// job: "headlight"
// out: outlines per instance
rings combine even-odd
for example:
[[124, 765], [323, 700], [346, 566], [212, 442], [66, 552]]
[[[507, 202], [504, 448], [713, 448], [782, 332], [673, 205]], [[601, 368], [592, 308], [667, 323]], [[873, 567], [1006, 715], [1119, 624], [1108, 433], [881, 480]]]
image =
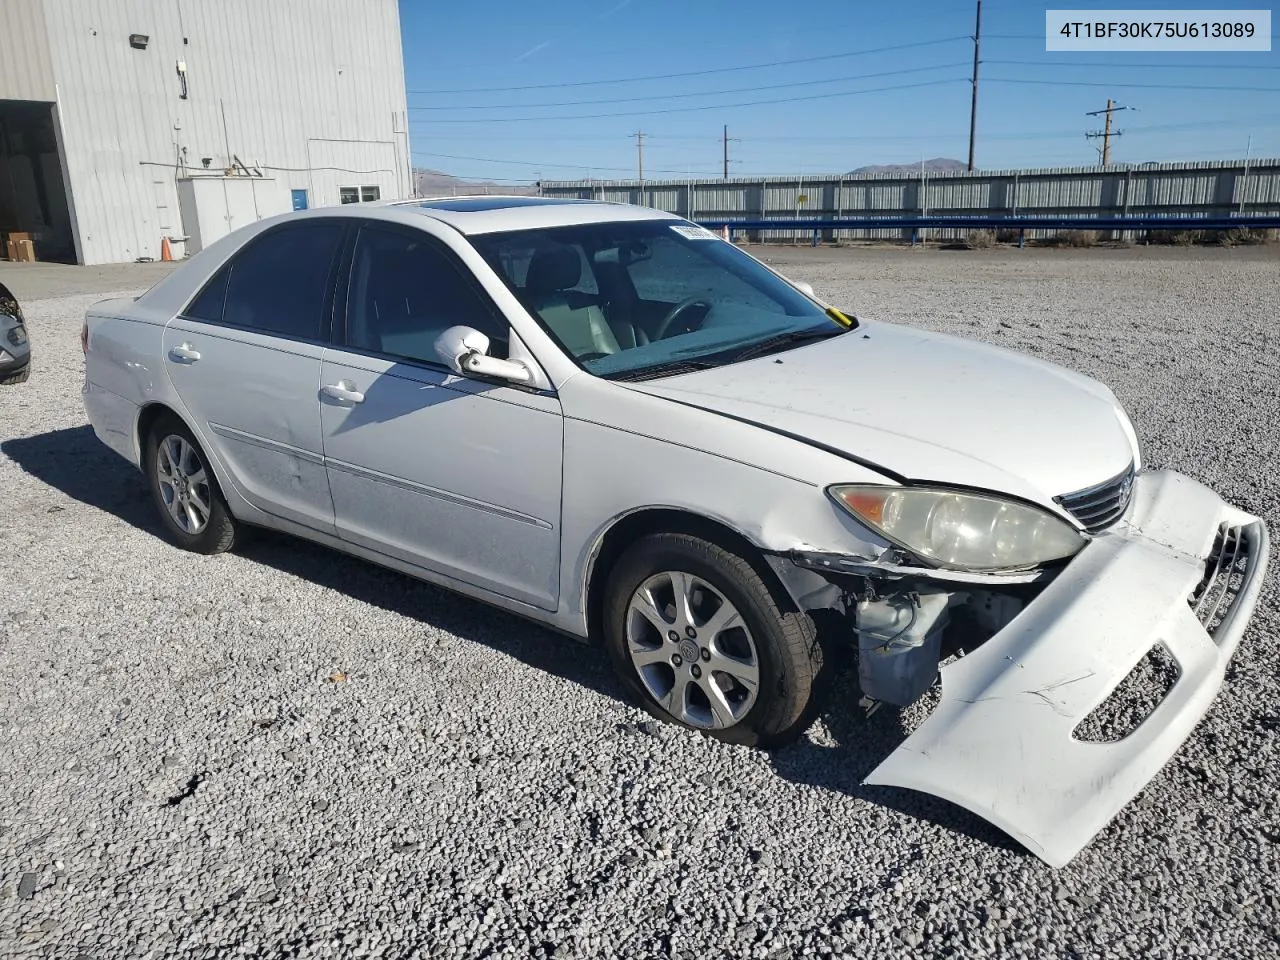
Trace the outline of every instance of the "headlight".
[[1044, 510], [992, 495], [916, 487], [896, 487], [876, 485], [842, 485], [828, 488], [834, 500], [865, 524], [925, 560], [949, 569], [986, 572], [1034, 567], [1075, 555], [1086, 541], [1073, 527]]

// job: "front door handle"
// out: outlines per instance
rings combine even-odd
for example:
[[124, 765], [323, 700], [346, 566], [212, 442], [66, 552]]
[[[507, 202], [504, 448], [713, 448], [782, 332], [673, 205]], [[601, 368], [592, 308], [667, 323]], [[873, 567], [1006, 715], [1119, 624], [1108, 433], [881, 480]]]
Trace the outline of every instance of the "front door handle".
[[201, 360], [201, 354], [197, 350], [193, 349], [189, 343], [184, 343], [179, 346], [172, 348], [169, 353], [170, 358], [175, 362], [184, 363], [193, 363]]
[[349, 381], [341, 381], [336, 384], [322, 386], [322, 393], [329, 398], [342, 402], [355, 404], [362, 403], [365, 398], [363, 393], [355, 390]]

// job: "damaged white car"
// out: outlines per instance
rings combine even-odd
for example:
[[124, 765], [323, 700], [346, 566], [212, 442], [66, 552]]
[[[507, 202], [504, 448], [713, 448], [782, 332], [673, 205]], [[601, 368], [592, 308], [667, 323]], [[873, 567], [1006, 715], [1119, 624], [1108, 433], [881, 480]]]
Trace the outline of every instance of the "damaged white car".
[[[824, 646], [855, 644], [867, 700], [907, 705], [942, 678], [938, 708], [868, 779], [940, 795], [989, 819], [1053, 865], [1065, 863], [1163, 766], [1208, 707], [1255, 605], [1268, 554], [1265, 527], [1186, 476], [1142, 469], [1138, 442], [1126, 414], [1108, 388], [1064, 369], [980, 344], [845, 315], [708, 231], [656, 210], [584, 201], [484, 197], [307, 211], [254, 224], [213, 245], [138, 299], [101, 302], [85, 318], [85, 405], [98, 437], [144, 471], [165, 529], [183, 547], [209, 553], [230, 548], [243, 524], [273, 527], [389, 566], [604, 644], [627, 687], [653, 714], [731, 741], [775, 746], [799, 735], [814, 717]], [[1171, 658], [1177, 679], [1152, 713], [1118, 739], [1091, 743], [1081, 725], [1148, 656]]]

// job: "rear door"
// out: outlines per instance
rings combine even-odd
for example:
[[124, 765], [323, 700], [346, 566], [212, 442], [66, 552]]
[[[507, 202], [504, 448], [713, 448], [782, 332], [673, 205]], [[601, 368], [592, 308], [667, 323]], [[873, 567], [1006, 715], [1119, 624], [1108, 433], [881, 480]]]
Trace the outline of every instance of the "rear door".
[[346, 225], [338, 219], [309, 219], [274, 228], [253, 239], [216, 274], [183, 313], [169, 323], [164, 340], [165, 364], [170, 378], [204, 444], [212, 448], [245, 498], [264, 511], [333, 534], [333, 508], [323, 464], [319, 396], [321, 357], [331, 330], [333, 282]]
[[491, 337], [490, 355], [505, 356], [510, 330], [508, 322], [448, 246], [423, 230], [371, 223], [360, 229], [351, 262], [345, 328], [337, 331], [338, 344], [325, 353], [321, 381], [324, 451], [340, 537], [505, 596], [554, 610], [558, 587], [563, 422], [559, 399], [552, 393], [457, 376], [435, 356], [434, 341], [443, 330], [459, 324], [475, 328]]

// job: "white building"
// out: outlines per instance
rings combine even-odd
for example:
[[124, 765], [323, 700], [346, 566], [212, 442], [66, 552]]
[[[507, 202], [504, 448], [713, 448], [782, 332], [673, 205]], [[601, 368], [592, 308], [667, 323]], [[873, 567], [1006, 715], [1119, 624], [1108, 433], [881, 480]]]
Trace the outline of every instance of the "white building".
[[16, 230], [33, 233], [38, 258], [92, 264], [161, 257], [162, 237], [169, 237], [176, 258], [246, 222], [295, 207], [411, 196], [411, 163], [397, 0], [0, 0], [0, 236]]

